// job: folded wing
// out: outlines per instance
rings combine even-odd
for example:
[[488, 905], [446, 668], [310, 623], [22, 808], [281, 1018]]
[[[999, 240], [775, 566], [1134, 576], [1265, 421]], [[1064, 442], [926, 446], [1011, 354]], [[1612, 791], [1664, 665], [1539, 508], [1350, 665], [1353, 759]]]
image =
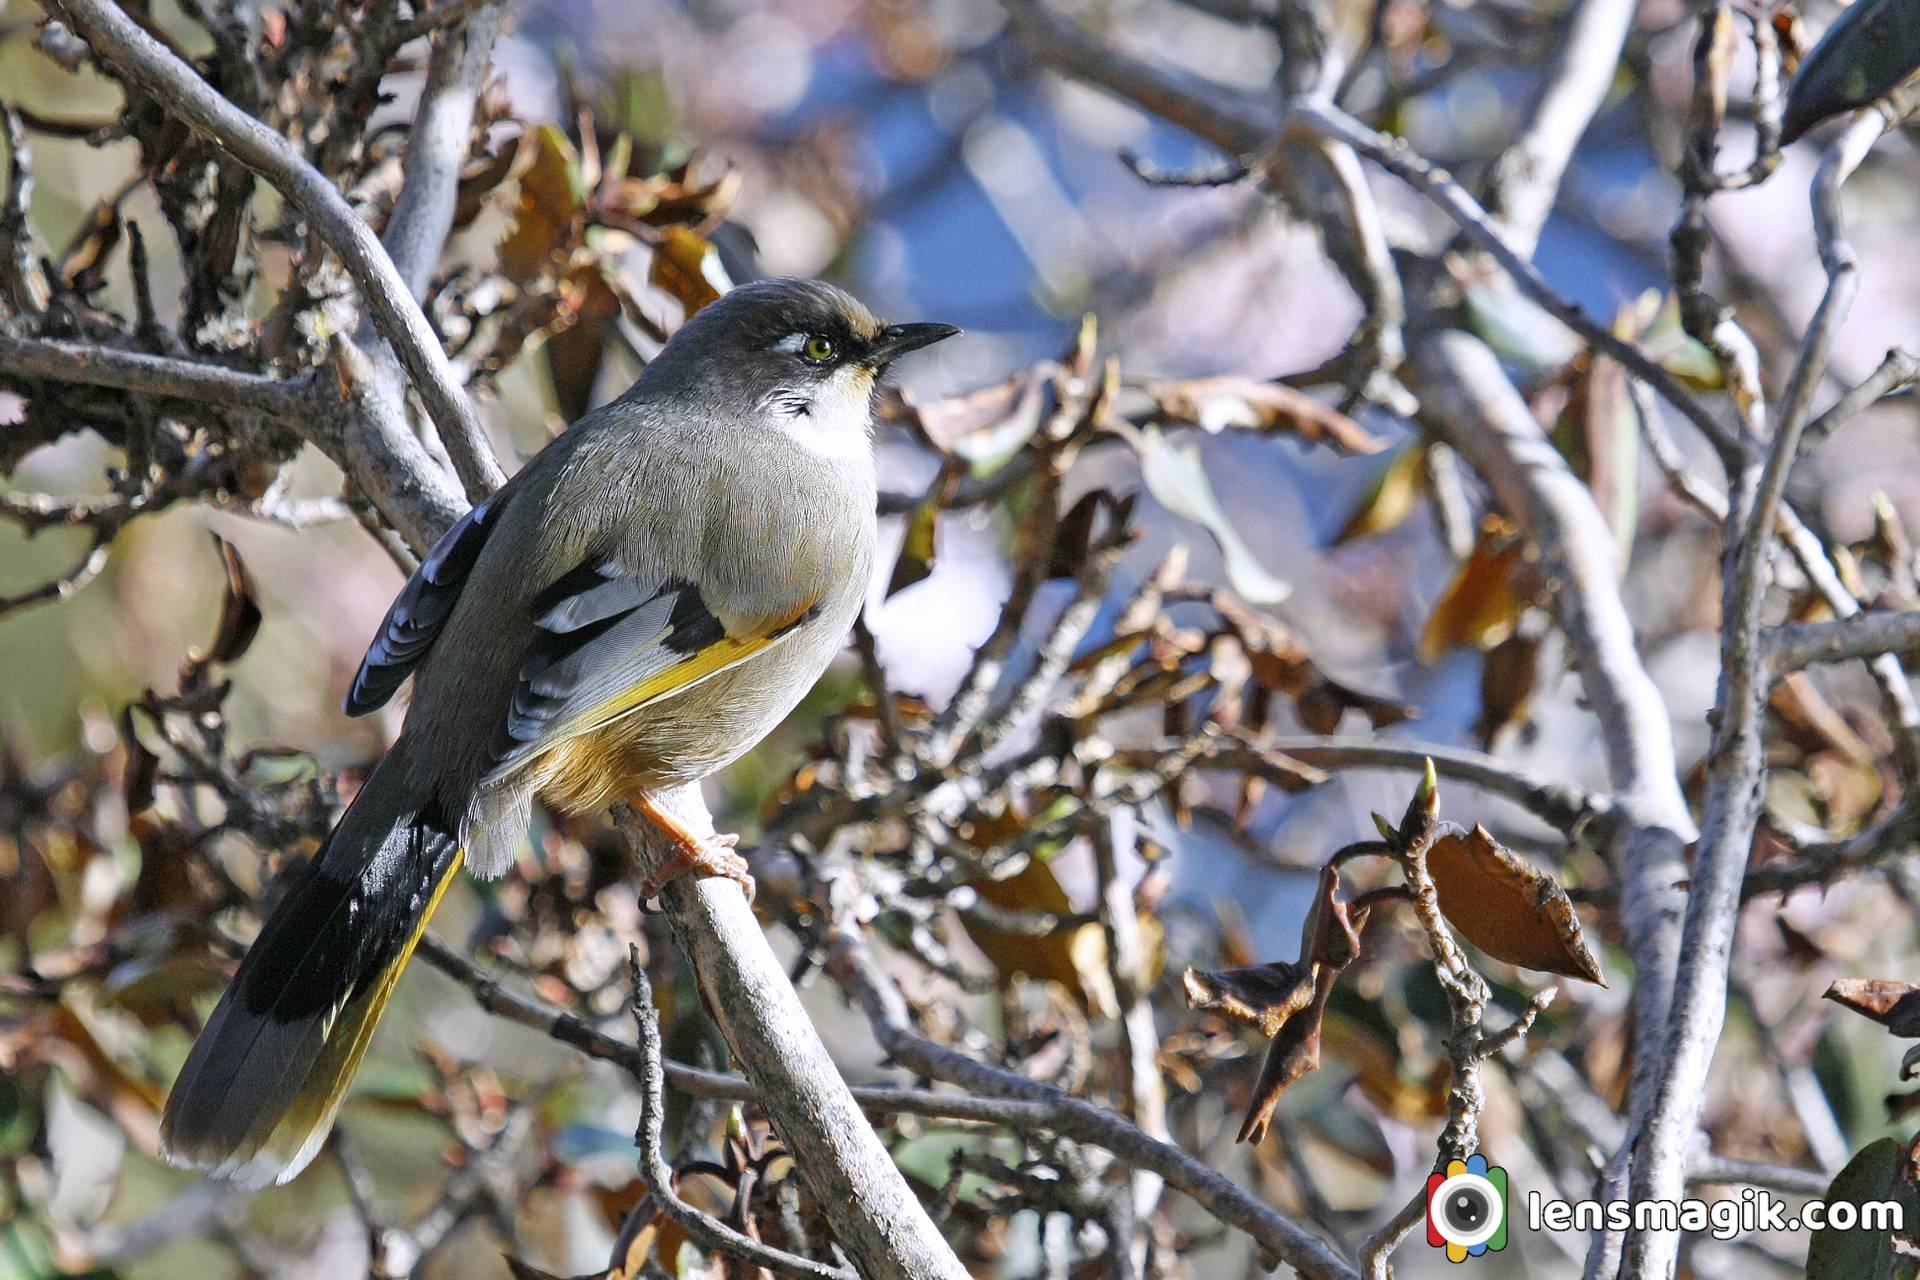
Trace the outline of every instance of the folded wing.
[[727, 670], [778, 643], [809, 614], [731, 628], [709, 608], [696, 584], [679, 580], [651, 580], [628, 572], [613, 560], [582, 565], [539, 595], [533, 605], [536, 636], [524, 657], [505, 714], [491, 743], [483, 787], [502, 781], [532, 759], [561, 742], [593, 730]]
[[508, 485], [474, 507], [440, 538], [394, 601], [354, 678], [342, 709], [349, 716], [365, 715], [386, 703], [423, 660], [451, 614], [461, 591], [485, 544], [497, 526], [512, 486]]

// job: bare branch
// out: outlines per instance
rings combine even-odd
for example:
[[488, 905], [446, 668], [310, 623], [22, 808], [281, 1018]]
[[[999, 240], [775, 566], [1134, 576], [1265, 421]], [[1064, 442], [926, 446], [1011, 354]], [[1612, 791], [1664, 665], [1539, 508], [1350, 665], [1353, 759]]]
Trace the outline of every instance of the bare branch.
[[1807, 425], [1802, 433], [1801, 449], [1803, 453], [1813, 449], [1830, 434], [1885, 397], [1910, 386], [1920, 379], [1920, 359], [1896, 347], [1889, 351], [1875, 371]]
[[392, 47], [396, 49], [409, 42], [429, 35], [493, 5], [500, 5], [502, 0], [442, 0], [429, 9], [414, 5], [415, 11], [411, 17], [394, 28], [389, 37]]
[[[1643, 665], [1620, 594], [1612, 535], [1590, 494], [1546, 437], [1495, 357], [1478, 339], [1457, 331], [1432, 335], [1413, 348], [1424, 409], [1463, 457], [1491, 485], [1503, 509], [1516, 518], [1536, 547], [1553, 588], [1552, 607], [1572, 650], [1607, 753], [1618, 816], [1609, 845], [1619, 886], [1621, 916], [1637, 974], [1632, 994], [1634, 1016], [1646, 1025], [1663, 1025], [1672, 997], [1672, 976], [1679, 959], [1685, 845], [1694, 837], [1693, 823], [1678, 782], [1671, 720], [1663, 698]], [[1660, 1038], [1637, 1037], [1631, 1070], [1639, 1106], [1648, 1106]]]
[[1545, 88], [1522, 133], [1495, 163], [1484, 202], [1502, 239], [1518, 256], [1530, 258], [1559, 192], [1563, 175], [1576, 147], [1612, 88], [1623, 49], [1639, 6], [1631, 0], [1582, 0], [1575, 10], [1554, 63], [1546, 72]]
[[1246, 1232], [1267, 1250], [1311, 1280], [1356, 1280], [1355, 1269], [1318, 1238], [1179, 1148], [1158, 1141], [1113, 1112], [1022, 1075], [982, 1063], [912, 1032], [904, 1000], [868, 949], [845, 898], [857, 895], [857, 890], [835, 884], [836, 903], [828, 936], [829, 968], [867, 1017], [882, 1047], [893, 1061], [916, 1073], [979, 1092], [1028, 1101], [1046, 1108], [1042, 1126], [1058, 1134], [1102, 1147], [1137, 1168], [1152, 1170], [1221, 1220]]
[[[681, 951], [694, 966], [705, 1002], [748, 1079], [757, 1087], [759, 1101], [862, 1276], [880, 1280], [963, 1280], [967, 1273], [938, 1232], [842, 1080], [737, 883], [712, 878], [676, 880], [662, 892], [670, 926]], [[641, 821], [629, 824], [644, 875], [650, 877], [674, 858], [674, 846], [654, 825]], [[712, 824], [696, 786], [655, 797], [695, 832], [711, 833]]]
[[1608, 819], [1614, 809], [1609, 799], [1568, 783], [1542, 780], [1493, 757], [1463, 749], [1421, 743], [1401, 744], [1359, 738], [1279, 737], [1267, 744], [1274, 750], [1307, 764], [1330, 768], [1383, 768], [1422, 771], [1430, 759], [1439, 775], [1467, 783], [1522, 805], [1552, 826], [1571, 833], [1588, 824]]
[[334, 185], [273, 131], [218, 95], [195, 71], [108, 0], [49, 0], [51, 6], [103, 59], [138, 84], [229, 155], [271, 183], [307, 218], [354, 278], [365, 301], [408, 372], [473, 501], [487, 495], [504, 480], [473, 407], [421, 309], [370, 227], [355, 213]]
[[1187, 130], [1233, 156], [1250, 156], [1262, 150], [1277, 132], [1283, 118], [1269, 104], [1250, 95], [1240, 94], [1181, 70], [1148, 64], [1105, 46], [1073, 23], [1050, 12], [1042, 0], [1004, 0], [1004, 6], [1027, 47], [1056, 68], [1108, 90]]
[[[1638, 1112], [1629, 1199], [1678, 1198], [1704, 1097], [1707, 1069], [1724, 1021], [1729, 962], [1765, 768], [1761, 735], [1767, 676], [1759, 626], [1773, 550], [1772, 533], [1815, 387], [1857, 287], [1857, 259], [1845, 239], [1839, 189], [1891, 122], [1886, 115], [1870, 110], [1854, 121], [1829, 148], [1815, 180], [1812, 201], [1828, 284], [1778, 410], [1774, 434], [1764, 463], [1745, 465], [1736, 477], [1727, 518], [1721, 671], [1702, 837], [1694, 860], [1678, 972], [1647, 1111]], [[1635, 1230], [1626, 1236], [1621, 1264], [1626, 1275], [1657, 1277], [1671, 1276], [1677, 1262], [1678, 1233]]]
[[[1614, 357], [1671, 403], [1725, 453], [1739, 454], [1746, 446], [1668, 371], [1555, 290], [1505, 237], [1486, 210], [1452, 176], [1413, 152], [1403, 141], [1372, 130], [1330, 104], [1304, 98], [1293, 100], [1284, 112], [1275, 112], [1263, 100], [1240, 94], [1175, 69], [1150, 65], [1106, 46], [1069, 21], [1049, 11], [1041, 0], [1005, 0], [1005, 6], [1029, 47], [1059, 69], [1110, 91], [1191, 131], [1229, 153], [1240, 156], [1269, 154], [1291, 130], [1344, 144], [1412, 186], [1450, 217], [1469, 240], [1499, 263], [1523, 293], [1599, 349]], [[1568, 97], [1564, 105], [1569, 119], [1573, 105], [1588, 99]]]
[[27, 591], [10, 596], [0, 597], [0, 617], [32, 605], [68, 599], [91, 582], [104, 570], [109, 558], [108, 538], [96, 533], [88, 548], [70, 568], [53, 579]]
[[1762, 633], [1761, 641], [1768, 665], [1777, 676], [1810, 665], [1841, 662], [1885, 654], [1911, 654], [1920, 651], [1920, 612], [1862, 613], [1840, 621], [1820, 623], [1782, 624]]
[[855, 1280], [852, 1272], [814, 1262], [768, 1246], [737, 1231], [679, 1198], [674, 1186], [674, 1172], [664, 1155], [663, 1136], [665, 1115], [664, 1072], [659, 1025], [650, 984], [635, 955], [629, 963], [633, 986], [632, 1009], [637, 1031], [641, 1094], [641, 1116], [636, 1137], [643, 1180], [663, 1213], [709, 1252], [723, 1252], [780, 1275], [806, 1280]]
[[205, 362], [175, 359], [99, 345], [0, 335], [0, 376], [45, 379], [177, 398], [235, 409], [256, 411], [297, 422], [312, 416], [308, 379], [283, 380]]
[[[452, 225], [460, 176], [472, 144], [474, 109], [487, 74], [494, 40], [512, 0], [490, 0], [484, 3], [447, 3], [416, 17], [409, 27], [430, 18], [438, 29], [443, 23], [460, 25], [443, 30], [433, 49], [403, 162], [404, 182], [381, 240], [413, 298], [424, 299]], [[461, 9], [471, 14], [463, 23]]]

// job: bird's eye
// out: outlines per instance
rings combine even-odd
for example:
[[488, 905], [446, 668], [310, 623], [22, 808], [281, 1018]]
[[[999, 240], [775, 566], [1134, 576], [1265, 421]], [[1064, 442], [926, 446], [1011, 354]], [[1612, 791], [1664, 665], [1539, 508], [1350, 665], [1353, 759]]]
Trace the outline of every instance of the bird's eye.
[[802, 353], [805, 359], [816, 364], [823, 364], [829, 361], [836, 355], [837, 347], [831, 338], [818, 334], [814, 334], [806, 337], [802, 347]]

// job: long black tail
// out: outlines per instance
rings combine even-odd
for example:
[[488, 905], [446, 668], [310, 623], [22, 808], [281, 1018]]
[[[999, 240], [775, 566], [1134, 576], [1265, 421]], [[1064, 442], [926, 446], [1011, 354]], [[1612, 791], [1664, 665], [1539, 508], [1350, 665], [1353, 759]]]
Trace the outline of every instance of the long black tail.
[[268, 918], [195, 1045], [169, 1096], [161, 1130], [162, 1151], [170, 1161], [251, 1186], [291, 1180], [317, 1153], [399, 976], [462, 859], [455, 822], [410, 794], [398, 747], [382, 761], [298, 881]]

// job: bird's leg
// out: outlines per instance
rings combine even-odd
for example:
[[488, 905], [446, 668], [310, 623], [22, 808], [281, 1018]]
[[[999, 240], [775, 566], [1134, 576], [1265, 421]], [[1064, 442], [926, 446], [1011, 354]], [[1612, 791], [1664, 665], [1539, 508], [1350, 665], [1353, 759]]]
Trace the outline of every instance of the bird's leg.
[[739, 837], [732, 834], [716, 834], [705, 838], [691, 830], [675, 815], [663, 807], [646, 791], [637, 791], [628, 798], [636, 810], [669, 837], [675, 847], [672, 858], [637, 888], [642, 903], [654, 897], [669, 884], [686, 875], [718, 876], [733, 880], [741, 886], [751, 903], [757, 889], [745, 859], [733, 849]]

